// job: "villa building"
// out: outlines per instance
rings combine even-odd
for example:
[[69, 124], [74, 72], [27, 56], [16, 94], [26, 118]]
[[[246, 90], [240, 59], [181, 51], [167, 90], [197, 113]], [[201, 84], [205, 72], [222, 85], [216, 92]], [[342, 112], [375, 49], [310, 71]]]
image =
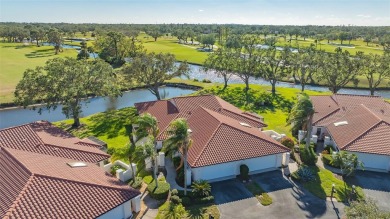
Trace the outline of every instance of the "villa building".
[[187, 170], [191, 175], [193, 180], [203, 179], [212, 182], [236, 177], [239, 173], [240, 165], [244, 164], [248, 166], [251, 174], [274, 170], [282, 165], [285, 152], [286, 154], [290, 150], [279, 143], [274, 135], [270, 136], [269, 132], [263, 134], [262, 130], [266, 125], [261, 117], [252, 113], [244, 112], [218, 97], [211, 95], [195, 96], [179, 97], [165, 100], [137, 103], [135, 105], [139, 113], [149, 113], [157, 118], [160, 131], [158, 138], [158, 146], [161, 148], [163, 141], [168, 137], [166, 131], [172, 121], [178, 118], [186, 118], [192, 132], [191, 137], [193, 143], [188, 153], [188, 159], [189, 169]]
[[310, 96], [315, 109], [315, 113], [313, 119], [313, 129], [312, 134], [316, 136], [327, 145], [332, 145], [335, 150], [342, 150], [351, 152], [356, 154], [359, 160], [363, 162], [365, 170], [382, 171], [390, 171], [390, 103], [386, 102], [383, 98], [376, 96], [346, 95], [341, 94], [335, 94], [331, 96]]
[[101, 166], [102, 162], [110, 156], [100, 150], [101, 146], [88, 139], [79, 139], [47, 122], [37, 122], [0, 130], [0, 218], [121, 218], [128, 218], [132, 216], [132, 211], [139, 211], [139, 201], [140, 193], [107, 173]]

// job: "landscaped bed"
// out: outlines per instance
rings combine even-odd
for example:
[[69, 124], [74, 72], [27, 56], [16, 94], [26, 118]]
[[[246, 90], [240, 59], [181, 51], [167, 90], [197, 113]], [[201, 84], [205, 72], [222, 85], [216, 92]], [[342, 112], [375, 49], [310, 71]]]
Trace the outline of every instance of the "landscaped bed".
[[[334, 193], [334, 197], [339, 201], [343, 201], [343, 202], [347, 201], [352, 191], [352, 185], [348, 184], [342, 180], [335, 177], [331, 171], [315, 166], [309, 166], [309, 168], [313, 174], [314, 179], [308, 182], [300, 181], [304, 187], [306, 189], [316, 196], [322, 199], [326, 199], [326, 197], [330, 197], [332, 192], [332, 186], [334, 183], [336, 192]], [[357, 197], [362, 199], [364, 196], [362, 189], [360, 187], [356, 187]]]

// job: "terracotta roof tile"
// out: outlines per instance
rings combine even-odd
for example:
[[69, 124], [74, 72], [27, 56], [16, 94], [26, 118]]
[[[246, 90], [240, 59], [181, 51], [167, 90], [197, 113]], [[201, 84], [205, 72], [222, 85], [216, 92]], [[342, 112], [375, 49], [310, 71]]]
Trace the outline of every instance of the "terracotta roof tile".
[[168, 127], [170, 122], [177, 118], [189, 118], [194, 110], [200, 107], [203, 107], [210, 110], [217, 111], [229, 117], [231, 117], [260, 128], [267, 126], [259, 118], [255, 118], [253, 115], [249, 115], [245, 113], [236, 107], [218, 97], [211, 95], [201, 95], [199, 96], [195, 96], [179, 97], [166, 100], [137, 103], [136, 102], [135, 106], [140, 114], [147, 112], [158, 118], [160, 133], [157, 140], [163, 140], [167, 137], [166, 134], [166, 130]]
[[[261, 117], [246, 113], [218, 97], [211, 95], [202, 95], [200, 96], [194, 96], [174, 98], [169, 100], [155, 101], [151, 102], [137, 103], [135, 105], [139, 113], [149, 113], [156, 117], [159, 122], [159, 128], [161, 132], [158, 140], [163, 140], [167, 138], [166, 130], [170, 122], [177, 118], [186, 118], [193, 133], [191, 137], [194, 143], [189, 151], [188, 163], [193, 167], [203, 166], [262, 156], [279, 153], [287, 152], [289, 150], [271, 138], [262, 133], [259, 128], [266, 126], [261, 120]], [[252, 128], [241, 126], [240, 122], [252, 126]], [[231, 131], [237, 139], [233, 139], [230, 134]]]
[[95, 163], [108, 158], [110, 156], [99, 149], [102, 146], [90, 142], [92, 141], [83, 141], [60, 129], [47, 122], [36, 122], [28, 124], [9, 128], [0, 130], [0, 147], [12, 148], [37, 153], [39, 153], [68, 158], [82, 161]]
[[257, 127], [247, 127], [240, 124], [240, 121], [234, 119], [204, 108], [198, 108], [188, 120], [189, 126], [193, 132], [191, 136], [193, 140], [193, 144], [189, 151], [188, 161], [191, 167], [197, 167], [229, 162], [274, 154], [287, 152], [290, 150], [276, 141], [262, 133]]
[[[36, 154], [24, 151], [5, 148], [0, 149], [0, 159], [8, 161], [2, 164], [1, 170], [9, 174], [3, 174], [0, 178], [0, 183], [2, 186], [0, 190], [0, 200], [6, 199], [5, 203], [6, 209], [1, 205], [0, 212], [0, 216], [6, 215], [6, 218], [94, 218], [108, 211], [140, 194], [138, 191], [131, 189], [126, 185], [120, 182], [115, 178], [106, 174], [104, 170], [93, 164], [89, 164], [85, 167], [71, 168], [65, 163], [73, 161], [68, 159], [41, 154]], [[12, 195], [7, 195], [7, 193], [12, 193]]]
[[[313, 118], [313, 125], [326, 127], [339, 148], [343, 150], [368, 153], [381, 154], [390, 155], [390, 135], [387, 133], [390, 133], [390, 104], [386, 102], [383, 98], [376, 96], [350, 95], [343, 94], [335, 94], [331, 96], [310, 96], [316, 112]], [[335, 127], [335, 122], [345, 121], [349, 124]]]

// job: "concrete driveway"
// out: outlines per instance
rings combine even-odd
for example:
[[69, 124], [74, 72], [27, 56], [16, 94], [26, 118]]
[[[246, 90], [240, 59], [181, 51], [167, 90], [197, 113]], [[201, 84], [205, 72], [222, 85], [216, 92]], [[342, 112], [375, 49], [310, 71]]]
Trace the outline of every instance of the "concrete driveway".
[[349, 183], [357, 185], [362, 187], [363, 191], [367, 197], [371, 197], [373, 199], [377, 201], [379, 208], [383, 210], [390, 211], [390, 173], [383, 173], [368, 171], [357, 171], [354, 177], [347, 179]]
[[266, 190], [273, 200], [273, 204], [269, 206], [263, 206], [246, 189], [242, 183], [237, 180], [229, 180], [212, 184], [212, 191], [221, 214], [221, 218], [276, 218], [341, 218], [342, 212], [344, 205], [341, 203], [334, 203], [319, 199], [308, 192], [301, 189], [296, 185], [285, 178], [281, 171], [274, 171], [251, 176], [252, 180], [254, 180]]

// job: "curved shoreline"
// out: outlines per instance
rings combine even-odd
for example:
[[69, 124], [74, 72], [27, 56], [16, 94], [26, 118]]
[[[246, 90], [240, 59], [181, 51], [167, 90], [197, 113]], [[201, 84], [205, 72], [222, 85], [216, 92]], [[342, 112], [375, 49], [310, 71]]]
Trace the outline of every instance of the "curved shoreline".
[[[174, 87], [178, 88], [194, 90], [194, 91], [202, 89], [204, 87], [194, 85], [190, 85], [185, 83], [174, 83], [166, 82], [160, 87]], [[14, 109], [23, 108], [22, 106], [18, 106], [13, 102], [11, 103], [1, 103], [0, 106], [0, 111], [5, 110], [10, 110]], [[148, 87], [144, 86], [139, 86], [133, 88], [127, 89], [120, 90], [123, 92], [128, 92], [134, 90], [145, 89]], [[41, 106], [45, 104], [34, 104], [26, 107], [26, 108], [30, 108], [36, 106]], [[88, 99], [93, 98], [98, 96], [94, 95], [90, 95], [86, 98], [82, 98], [84, 99]]]

